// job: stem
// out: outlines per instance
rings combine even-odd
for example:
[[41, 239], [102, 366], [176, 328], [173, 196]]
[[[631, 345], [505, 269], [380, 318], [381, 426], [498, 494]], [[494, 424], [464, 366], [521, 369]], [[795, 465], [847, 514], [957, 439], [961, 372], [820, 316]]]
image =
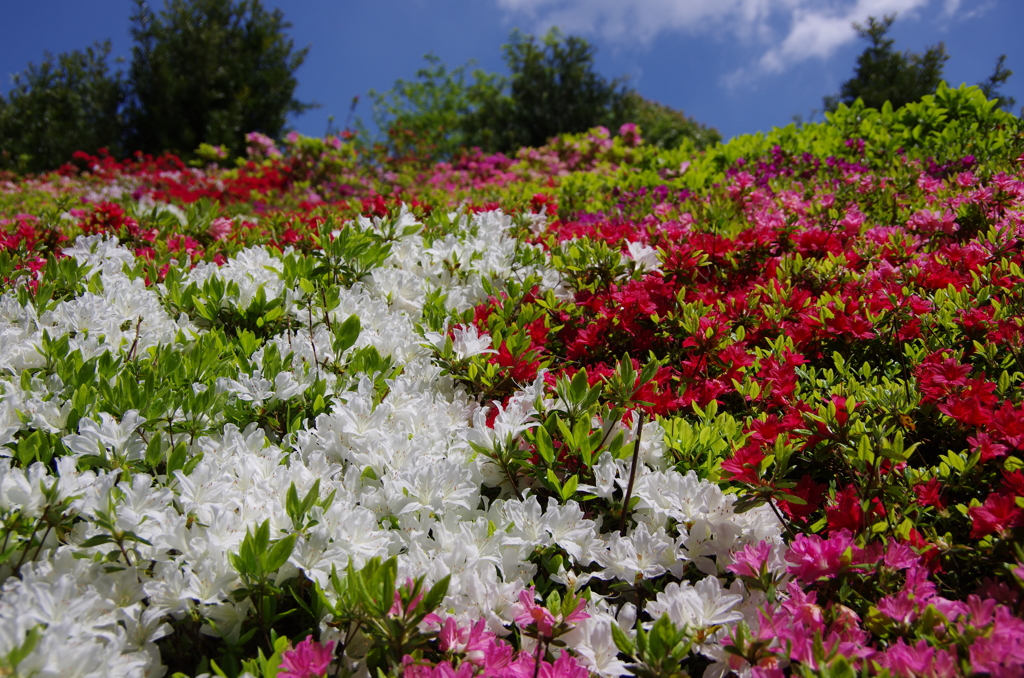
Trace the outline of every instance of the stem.
[[133, 360], [134, 355], [139, 342], [141, 325], [143, 320], [142, 316], [139, 316], [136, 326], [135, 331], [135, 335], [134, 340], [130, 348], [129, 352], [127, 356], [127, 361]]
[[309, 318], [309, 332], [312, 351], [318, 375], [319, 375], [320, 366], [316, 350], [313, 329], [313, 324], [312, 307], [311, 302], [307, 307]]
[[[20, 568], [24, 563], [31, 545], [32, 536], [34, 536], [42, 521], [42, 518], [38, 518], [35, 523], [27, 543], [17, 563], [14, 567], [12, 573], [14, 577], [20, 572]], [[47, 510], [49, 510], [49, 505], [43, 509], [44, 515]]]
[[767, 502], [770, 507], [780, 522], [783, 527], [789, 535], [791, 539], [795, 539], [795, 535], [789, 523], [784, 518], [773, 502], [771, 497], [768, 497]]
[[629, 506], [634, 485], [635, 477], [639, 454], [643, 424], [643, 411], [638, 409], [638, 422], [629, 480], [620, 518], [619, 531], [621, 535], [625, 535], [626, 521], [626, 516]]
[[321, 288], [321, 297], [323, 301], [324, 307], [324, 320], [327, 327], [329, 331], [333, 334], [333, 328], [329, 317], [329, 313], [327, 309], [327, 304], [325, 288]]
[[35, 554], [33, 556], [32, 561], [37, 560], [45, 541], [49, 534], [52, 529], [52, 525], [48, 524], [47, 528], [41, 540], [39, 545], [36, 550]]
[[117, 541], [117, 544], [121, 552], [125, 559], [126, 563], [128, 567], [132, 567], [132, 562], [128, 553], [123, 544], [123, 539]]
[[266, 628], [264, 612], [263, 608], [265, 603], [265, 597], [263, 593], [263, 584], [261, 583], [255, 592], [258, 597], [258, 602], [254, 601], [254, 610], [259, 628], [268, 649], [272, 651], [273, 647]]
[[[546, 643], [540, 638], [538, 638], [537, 650], [535, 656], [535, 665], [534, 669], [533, 678], [538, 678], [542, 655], [542, 649]], [[546, 654], [546, 648], [543, 653]]]
[[[609, 422], [607, 431], [596, 449], [595, 449], [594, 453], [595, 457], [604, 447], [614, 430], [614, 425], [622, 416], [615, 410], [613, 410], [611, 415], [608, 420]], [[572, 424], [575, 425], [575, 420]]]
[[3, 544], [0, 548], [0, 554], [6, 552], [9, 541], [11, 535], [14, 530], [14, 525], [9, 526], [5, 525], [6, 533], [4, 537]]
[[516, 496], [519, 501], [523, 501], [524, 500], [523, 496], [520, 491], [508, 465], [508, 464], [503, 462], [502, 466]]

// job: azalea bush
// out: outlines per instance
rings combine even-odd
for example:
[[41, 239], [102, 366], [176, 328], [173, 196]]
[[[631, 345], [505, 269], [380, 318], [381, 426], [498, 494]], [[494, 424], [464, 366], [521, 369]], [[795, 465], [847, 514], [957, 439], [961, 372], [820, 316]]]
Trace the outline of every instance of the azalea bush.
[[86, 153], [52, 175], [5, 179], [0, 188], [0, 342], [0, 630], [0, 667], [17, 676], [378, 676], [443, 677], [1017, 675], [1024, 671], [1024, 297], [1024, 128], [973, 88], [940, 91], [898, 111], [841, 106], [826, 122], [741, 138], [702, 151], [645, 144], [640, 128], [596, 129], [507, 156], [469, 152], [437, 166], [378, 157], [353, 139], [250, 138], [247, 158], [230, 167], [213, 145], [199, 150], [206, 166], [141, 155], [126, 161]]

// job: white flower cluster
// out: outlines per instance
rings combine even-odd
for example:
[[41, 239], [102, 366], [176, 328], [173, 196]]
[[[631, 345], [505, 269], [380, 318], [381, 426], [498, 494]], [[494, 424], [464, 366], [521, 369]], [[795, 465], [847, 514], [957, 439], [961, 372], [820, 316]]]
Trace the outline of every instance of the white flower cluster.
[[[66, 252], [99, 273], [99, 286], [38, 315], [9, 290], [0, 301], [0, 451], [11, 457], [18, 432], [39, 431], [60, 436], [69, 454], [51, 463], [22, 466], [0, 459], [0, 521], [10, 526], [16, 518], [40, 526], [33, 549], [15, 548], [0, 567], [0, 665], [20, 655], [19, 676], [161, 676], [165, 670], [155, 643], [171, 632], [173, 620], [201, 619], [203, 633], [237, 641], [252, 604], [229, 595], [241, 584], [228, 556], [265, 521], [274, 539], [296, 532], [284, 499], [292, 486], [301, 498], [319, 482], [320, 503], [309, 510], [314, 525], [304, 530], [276, 580], [284, 582], [300, 572], [328, 591], [332, 568], [360, 567], [372, 558], [397, 556], [401, 577], [425, 575], [429, 583], [452, 576], [442, 611], [467, 623], [483, 618], [497, 633], [508, 633], [519, 593], [538, 571], [530, 555], [552, 545], [569, 556], [554, 580], [577, 589], [593, 578], [628, 582], [669, 574], [678, 579], [690, 563], [705, 579], [670, 584], [645, 610], [694, 629], [716, 629], [703, 640], [708, 650], [741, 615], [743, 588], [724, 592], [718, 578], [736, 550], [761, 540], [781, 541], [778, 522], [766, 508], [735, 514], [732, 499], [708, 482], [663, 467], [663, 431], [655, 422], [645, 423], [635, 487], [637, 526], [623, 535], [587, 517], [579, 503], [512, 498], [505, 477], [487, 457], [472, 450], [516, 443], [532, 425], [544, 392], [543, 380], [523, 386], [488, 426], [486, 411], [441, 374], [416, 327], [428, 292], [441, 287], [450, 309], [463, 310], [485, 299], [483, 281], [537, 273], [553, 284], [555, 276], [544, 269], [518, 269], [509, 216], [495, 212], [456, 216], [456, 233], [428, 243], [419, 232], [398, 238], [385, 264], [341, 294], [329, 318], [335, 324], [357, 315], [363, 328], [352, 350], [371, 345], [404, 367], [381, 398], [370, 376], [362, 375], [351, 390], [330, 390], [330, 409], [297, 433], [274, 442], [253, 422], [243, 429], [228, 423], [187, 443], [191, 467], [156, 476], [129, 469], [147, 454], [146, 422], [136, 410], [82, 417], [73, 432], [65, 428], [72, 396], [53, 375], [21, 379], [23, 371], [44, 367], [41, 337], [69, 337], [69, 347], [88, 358], [109, 350], [121, 356], [156, 346], [185, 346], [203, 333], [188, 317], [170, 318], [157, 292], [123, 273], [132, 253], [101, 237], [82, 238]], [[333, 359], [330, 330], [319, 323], [272, 337], [250, 359], [258, 367], [270, 343], [292, 364], [272, 379], [257, 371], [219, 380], [216, 389], [256, 408], [295, 397], [311, 385], [318, 360]], [[252, 247], [220, 266], [200, 265], [187, 275], [191, 282], [217, 277], [237, 283], [239, 294], [228, 302], [244, 310], [261, 288], [268, 299], [282, 298], [300, 324], [303, 290], [284, 288], [280, 256]], [[626, 674], [611, 636], [610, 623], [632, 630], [638, 613], [630, 604], [618, 610], [596, 595], [585, 620], [566, 639], [589, 668], [605, 677]], [[629, 479], [629, 466], [606, 453], [596, 461], [594, 495], [603, 499], [624, 491]], [[457, 331], [457, 350], [469, 356], [491, 349], [487, 336], [463, 327]], [[85, 460], [97, 455], [125, 460], [117, 470], [90, 469]], [[57, 506], [69, 528], [65, 534], [42, 528]], [[417, 224], [405, 212], [398, 218], [398, 234]], [[360, 227], [382, 229], [380, 221], [363, 220]], [[630, 448], [633, 427], [621, 426]]]

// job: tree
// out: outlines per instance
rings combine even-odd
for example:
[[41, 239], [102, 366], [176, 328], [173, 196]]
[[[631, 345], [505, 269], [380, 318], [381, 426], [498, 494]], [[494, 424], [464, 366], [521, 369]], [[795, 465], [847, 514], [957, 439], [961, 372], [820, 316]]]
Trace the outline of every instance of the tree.
[[141, 0], [136, 0], [136, 8], [131, 18], [131, 32], [135, 42], [130, 72], [132, 96], [129, 114], [129, 148], [156, 154], [170, 150], [187, 156], [203, 142], [226, 146], [234, 155], [243, 152], [245, 134], [256, 130], [272, 137], [279, 136], [290, 113], [299, 113], [311, 107], [294, 99], [297, 82], [294, 73], [304, 61], [309, 48], [297, 50], [284, 32], [289, 26], [280, 10], [266, 11], [259, 0], [165, 0], [164, 9], [157, 15]]
[[504, 76], [473, 69], [471, 82], [469, 65], [449, 70], [433, 55], [427, 55], [428, 66], [417, 72], [415, 81], [398, 80], [390, 91], [384, 93], [370, 92], [374, 100], [374, 119], [383, 137], [378, 143], [390, 158], [426, 162], [449, 159], [464, 149], [478, 147], [487, 152], [513, 152], [523, 146], [540, 146], [556, 135], [582, 132], [602, 124], [616, 129], [624, 122], [640, 123], [645, 140], [664, 147], [676, 147], [687, 137], [700, 149], [721, 139], [716, 129], [701, 125], [678, 110], [647, 100], [626, 86], [623, 79], [607, 80], [594, 71], [594, 49], [583, 38], [563, 35], [555, 28], [540, 41], [514, 30], [503, 49], [510, 76]]
[[[623, 79], [608, 81], [594, 70], [594, 48], [583, 38], [563, 35], [557, 28], [552, 28], [539, 43], [533, 36], [513, 31], [509, 43], [504, 46], [504, 59], [510, 71], [510, 91], [508, 96], [491, 102], [480, 109], [480, 123], [490, 120], [501, 123], [499, 127], [491, 126], [495, 146], [501, 150], [509, 150], [523, 146], [541, 146], [555, 135], [581, 132], [598, 125], [612, 125], [623, 118], [627, 108], [627, 90]], [[477, 128], [482, 132], [486, 127], [478, 123]]]
[[935, 91], [942, 79], [943, 66], [948, 59], [943, 43], [928, 47], [923, 54], [911, 52], [898, 52], [893, 49], [894, 40], [885, 36], [896, 19], [896, 14], [886, 15], [881, 21], [869, 16], [867, 25], [853, 24], [859, 36], [871, 42], [858, 58], [854, 76], [842, 84], [838, 95], [825, 97], [824, 104], [827, 111], [835, 111], [839, 103], [851, 104], [859, 98], [870, 108], [880, 108], [888, 100], [895, 109]]
[[979, 87], [989, 100], [995, 99], [998, 103], [998, 107], [1009, 112], [1016, 103], [1016, 99], [1008, 95], [1004, 95], [999, 92], [999, 88], [1012, 76], [1013, 71], [1005, 67], [1006, 54], [999, 56], [993, 73], [984, 81], [978, 84]]
[[0, 168], [25, 172], [39, 172], [57, 167], [70, 160], [76, 149], [92, 153], [105, 146], [113, 153], [119, 152], [122, 128], [120, 108], [125, 96], [125, 84], [119, 74], [111, 76], [107, 61], [112, 47], [109, 40], [81, 51], [77, 50], [57, 56], [47, 53], [40, 66], [30, 63], [25, 71], [13, 77], [13, 87], [6, 97], [0, 96]]
[[368, 93], [373, 100], [374, 120], [379, 130], [386, 135], [383, 145], [386, 153], [393, 159], [430, 161], [451, 159], [461, 148], [485, 145], [477, 135], [470, 120], [476, 110], [499, 97], [506, 81], [501, 77], [476, 68], [472, 73], [472, 82], [467, 81], [467, 72], [474, 62], [449, 70], [436, 55], [428, 54], [425, 58], [429, 65], [417, 71], [415, 80], [397, 80], [391, 90], [382, 94], [372, 90]]

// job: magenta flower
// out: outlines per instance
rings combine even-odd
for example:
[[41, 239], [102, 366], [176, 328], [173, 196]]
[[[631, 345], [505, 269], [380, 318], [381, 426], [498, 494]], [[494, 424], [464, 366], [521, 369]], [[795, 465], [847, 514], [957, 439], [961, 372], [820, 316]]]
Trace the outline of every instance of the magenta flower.
[[793, 542], [787, 555], [787, 559], [790, 563], [789, 572], [805, 582], [813, 582], [822, 577], [835, 577], [842, 567], [850, 563], [850, 557], [856, 553], [847, 554], [848, 549], [855, 549], [852, 536], [848, 530], [843, 529], [835, 532], [826, 540], [817, 535], [800, 534]]
[[767, 563], [770, 556], [772, 547], [770, 543], [763, 541], [756, 544], [750, 544], [733, 554], [734, 562], [726, 568], [736, 575], [746, 576], [756, 579], [760, 577], [762, 567], [767, 568]]
[[542, 662], [540, 667], [539, 674], [540, 678], [588, 678], [590, 672], [575, 659], [565, 652], [564, 652], [552, 663]]
[[313, 640], [311, 635], [290, 650], [285, 651], [282, 656], [278, 678], [323, 678], [333, 658], [334, 653], [335, 641], [329, 641], [325, 645]]
[[873, 655], [872, 660], [882, 668], [888, 669], [895, 678], [910, 678], [925, 676], [931, 678], [951, 678], [957, 674], [955, 652], [939, 650], [929, 646], [926, 640], [919, 640], [915, 645], [907, 645], [901, 637], [896, 642], [884, 652]]
[[474, 675], [475, 669], [473, 663], [465, 662], [460, 664], [455, 669], [449, 661], [443, 661], [433, 665], [426, 663], [418, 663], [411, 656], [406, 655], [403, 660], [401, 674], [403, 678], [469, 678]]
[[920, 557], [907, 544], [898, 542], [892, 541], [887, 546], [883, 561], [884, 565], [888, 568], [894, 570], [903, 570], [908, 569], [916, 565], [920, 562]]
[[493, 645], [496, 635], [488, 631], [486, 627], [486, 620], [480, 619], [470, 627], [459, 627], [453, 617], [447, 617], [438, 638], [439, 648], [442, 652], [464, 653], [466, 660], [479, 665], [485, 661], [487, 650]]

